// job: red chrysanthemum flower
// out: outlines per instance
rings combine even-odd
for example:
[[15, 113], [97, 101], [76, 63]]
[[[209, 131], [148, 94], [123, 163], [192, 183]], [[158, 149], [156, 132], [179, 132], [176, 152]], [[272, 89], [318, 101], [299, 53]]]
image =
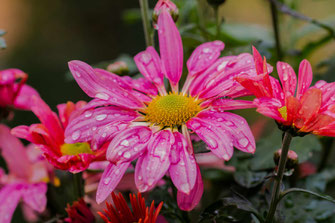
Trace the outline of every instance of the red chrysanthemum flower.
[[65, 219], [65, 222], [74, 223], [91, 223], [95, 222], [95, 218], [93, 214], [90, 209], [82, 198], [77, 201], [73, 202], [72, 206], [71, 207], [68, 203], [66, 210], [68, 214], [68, 218]]
[[145, 200], [139, 192], [136, 198], [135, 194], [129, 194], [132, 210], [129, 208], [126, 202], [121, 193], [117, 195], [113, 192], [111, 195], [115, 206], [106, 202], [107, 209], [104, 210], [105, 214], [98, 212], [102, 219], [107, 223], [132, 223], [136, 222], [141, 223], [155, 223], [163, 204], [163, 202], [160, 203], [156, 209], [155, 209], [154, 205], [154, 201], [152, 201], [150, 208], [145, 206]]

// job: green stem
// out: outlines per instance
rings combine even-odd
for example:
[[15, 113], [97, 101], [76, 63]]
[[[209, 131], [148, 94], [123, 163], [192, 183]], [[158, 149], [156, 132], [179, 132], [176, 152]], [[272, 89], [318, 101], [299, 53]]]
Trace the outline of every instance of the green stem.
[[321, 195], [312, 191], [306, 190], [307, 189], [297, 188], [291, 188], [287, 190], [282, 192], [279, 197], [277, 201], [278, 204], [280, 200], [290, 193], [295, 192], [300, 192], [313, 195], [319, 198], [326, 200], [330, 202], [335, 203], [335, 201], [332, 197], [328, 196]]
[[83, 197], [84, 195], [84, 189], [83, 184], [82, 173], [76, 173], [78, 174], [73, 174], [74, 186], [74, 192], [76, 200]]
[[149, 7], [148, 0], [139, 0], [140, 7], [141, 9], [141, 13], [143, 25], [144, 32], [145, 36], [146, 46], [153, 46], [153, 39], [151, 33], [151, 28], [149, 16]]
[[214, 8], [214, 12], [216, 21], [216, 38], [219, 39], [220, 39], [221, 31], [221, 19], [219, 11], [219, 6], [214, 6], [216, 7], [212, 7]]
[[292, 139], [292, 135], [287, 131], [284, 133], [284, 137], [282, 141], [281, 155], [280, 158], [278, 168], [276, 175], [275, 182], [272, 191], [272, 196], [269, 211], [265, 222], [267, 223], [271, 223], [273, 220], [275, 213], [278, 201], [280, 194], [280, 187], [285, 169], [289, 147], [290, 144]]
[[281, 60], [283, 56], [282, 53], [280, 38], [279, 27], [278, 20], [278, 16], [277, 9], [275, 5], [271, 0], [270, 2], [271, 14], [272, 18], [273, 32], [274, 30], [275, 40], [277, 56], [278, 60]]
[[323, 137], [325, 138], [321, 138], [322, 148], [322, 155], [318, 168], [318, 172], [322, 171], [325, 167], [330, 156], [331, 149], [333, 144], [333, 138], [327, 137]]

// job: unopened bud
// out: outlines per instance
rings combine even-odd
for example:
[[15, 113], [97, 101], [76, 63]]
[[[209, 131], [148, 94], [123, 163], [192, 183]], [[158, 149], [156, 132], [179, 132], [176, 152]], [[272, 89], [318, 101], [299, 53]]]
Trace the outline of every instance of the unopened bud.
[[163, 10], [167, 10], [170, 14], [174, 21], [175, 23], [178, 19], [179, 15], [179, 11], [177, 7], [172, 1], [168, 0], [159, 0], [156, 5], [154, 9], [153, 15], [152, 17], [154, 25], [155, 26], [156, 26], [158, 19], [159, 15], [162, 11]]
[[[293, 150], [289, 150], [288, 152], [286, 164], [285, 169], [289, 170], [294, 168], [298, 163], [298, 156]], [[274, 153], [274, 161], [277, 166], [278, 166], [281, 155], [282, 150], [280, 149]]]
[[225, 3], [226, 0], [207, 0], [208, 3], [213, 7], [217, 7], [224, 3]]
[[110, 64], [107, 66], [107, 70], [113, 73], [120, 75], [127, 75], [129, 73], [129, 69], [126, 63], [122, 61], [117, 61], [117, 62]]

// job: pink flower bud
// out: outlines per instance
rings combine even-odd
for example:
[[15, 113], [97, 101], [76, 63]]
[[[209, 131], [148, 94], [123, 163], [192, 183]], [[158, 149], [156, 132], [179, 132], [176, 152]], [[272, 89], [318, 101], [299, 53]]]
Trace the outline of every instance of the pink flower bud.
[[159, 0], [156, 5], [154, 9], [153, 16], [152, 15], [153, 19], [154, 26], [156, 25], [158, 18], [159, 14], [163, 11], [161, 10], [168, 10], [172, 17], [175, 22], [178, 20], [179, 15], [179, 11], [177, 7], [172, 1], [168, 0]]
[[[288, 152], [286, 164], [286, 169], [289, 170], [295, 167], [298, 163], [298, 156], [293, 150], [289, 150]], [[274, 161], [278, 166], [279, 162], [281, 155], [282, 150], [280, 149], [274, 153]]]

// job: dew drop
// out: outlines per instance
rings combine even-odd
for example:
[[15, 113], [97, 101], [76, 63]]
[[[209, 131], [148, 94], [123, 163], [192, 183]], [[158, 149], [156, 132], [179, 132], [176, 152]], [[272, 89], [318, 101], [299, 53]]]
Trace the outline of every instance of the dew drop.
[[131, 157], [131, 156], [130, 152], [125, 152], [123, 155], [123, 157], [127, 159]]
[[103, 100], [108, 100], [109, 98], [109, 96], [105, 93], [98, 93], [94, 96], [97, 98]]
[[107, 185], [108, 184], [110, 184], [108, 183], [112, 180], [110, 179], [112, 178], [108, 177], [104, 179], [103, 182], [103, 183]]
[[81, 76], [80, 72], [76, 71], [74, 72], [77, 77], [81, 77]]
[[129, 146], [129, 141], [127, 140], [123, 140], [121, 143], [121, 145], [125, 146]]
[[224, 154], [223, 157], [224, 160], [229, 160], [229, 155], [228, 154]]
[[203, 51], [204, 53], [208, 53], [212, 51], [211, 50], [210, 48], [204, 48]]
[[151, 55], [147, 53], [143, 53], [141, 57], [142, 62], [146, 64], [148, 64], [151, 60]]
[[78, 129], [77, 131], [73, 132], [72, 136], [71, 136], [73, 140], [77, 140], [80, 136], [80, 132], [81, 133]]
[[244, 147], [248, 145], [248, 140], [246, 138], [242, 138], [238, 140], [239, 144]]
[[118, 175], [120, 172], [119, 168], [118, 170], [117, 168], [114, 173], [116, 175]]
[[217, 71], [219, 71], [223, 70], [226, 66], [228, 62], [226, 61], [222, 62], [217, 68]]
[[106, 119], [107, 115], [108, 114], [101, 114], [99, 116], [98, 114], [95, 118], [97, 121], [101, 121], [105, 119]]
[[185, 192], [191, 191], [190, 190], [189, 184], [186, 183], [181, 185], [181, 190]]
[[86, 111], [84, 115], [87, 119], [88, 118], [92, 116], [92, 111]]

